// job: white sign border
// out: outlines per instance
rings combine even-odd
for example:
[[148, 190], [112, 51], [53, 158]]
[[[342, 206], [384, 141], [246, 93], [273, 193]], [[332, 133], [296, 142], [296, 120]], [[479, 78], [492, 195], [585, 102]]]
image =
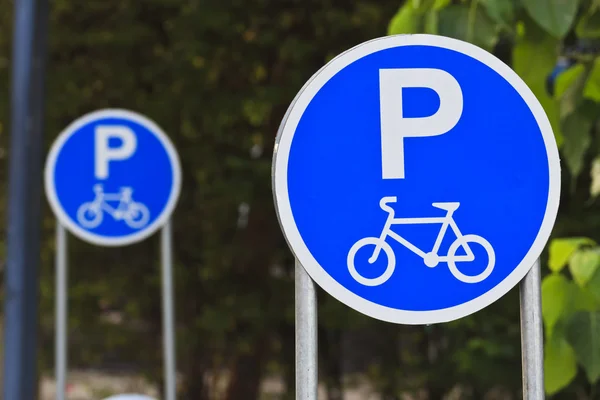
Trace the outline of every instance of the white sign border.
[[[313, 280], [327, 292], [341, 302], [362, 313], [377, 319], [393, 323], [415, 325], [449, 322], [472, 314], [488, 306], [504, 295], [520, 282], [537, 260], [544, 248], [549, 238], [556, 219], [560, 200], [561, 174], [559, 154], [551, 125], [541, 105], [531, 90], [511, 68], [493, 55], [475, 45], [455, 39], [441, 36], [422, 34], [388, 36], [365, 42], [339, 55], [319, 70], [302, 88], [288, 109], [277, 134], [274, 151], [272, 169], [273, 194], [278, 218], [289, 247]], [[529, 107], [542, 133], [549, 164], [549, 185], [548, 200], [544, 217], [538, 234], [529, 250], [521, 262], [502, 282], [479, 297], [459, 305], [439, 310], [421, 311], [400, 310], [380, 305], [358, 296], [337, 282], [321, 267], [304, 242], [295, 222], [289, 200], [287, 180], [287, 171], [290, 148], [297, 126], [310, 102], [323, 86], [340, 71], [352, 63], [370, 54], [389, 48], [413, 45], [432, 46], [452, 50], [469, 56], [483, 63], [498, 73], [516, 90]]]
[[[86, 114], [75, 120], [62, 131], [54, 142], [50, 150], [46, 161], [44, 175], [46, 196], [53, 212], [60, 223], [76, 236], [83, 240], [96, 245], [110, 247], [124, 246], [142, 241], [152, 235], [167, 222], [175, 208], [180, 194], [182, 177], [180, 160], [177, 152], [169, 138], [157, 124], [145, 116], [129, 110], [121, 109], [101, 109]], [[58, 156], [62, 148], [68, 139], [83, 126], [102, 118], [118, 118], [132, 121], [144, 127], [157, 137], [162, 144], [171, 162], [173, 170], [173, 184], [170, 196], [161, 214], [148, 226], [142, 230], [128, 235], [116, 238], [109, 238], [87, 231], [74, 222], [63, 209], [56, 194], [54, 179], [54, 172]]]

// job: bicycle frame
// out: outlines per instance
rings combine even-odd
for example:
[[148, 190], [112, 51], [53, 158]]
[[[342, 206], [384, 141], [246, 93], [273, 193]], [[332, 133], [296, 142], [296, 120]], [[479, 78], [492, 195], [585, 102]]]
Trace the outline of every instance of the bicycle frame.
[[[438, 256], [438, 252], [449, 225], [457, 237], [457, 240], [461, 239], [463, 236], [453, 218], [453, 211], [448, 211], [445, 217], [406, 218], [395, 218], [393, 213], [389, 213], [388, 217], [380, 237], [380, 242], [384, 242], [388, 236], [392, 238], [419, 256], [424, 259], [428, 253], [423, 251], [395, 232], [391, 230], [392, 225], [411, 225], [438, 224], [442, 225], [430, 254], [437, 256], [439, 262], [448, 262], [448, 256]], [[461, 244], [467, 255], [457, 256], [454, 257], [454, 261], [469, 262], [475, 259], [474, 255], [467, 243]], [[369, 261], [374, 262], [378, 257], [381, 250], [381, 245], [377, 245], [373, 254]]]
[[[94, 202], [98, 204], [103, 210], [111, 215], [111, 216], [116, 217], [120, 216], [121, 212], [126, 211], [128, 207], [131, 202], [131, 200], [124, 201], [121, 193], [114, 194], [110, 194], [102, 193], [103, 194], [98, 194]], [[116, 207], [112, 207], [107, 201], [118, 201], [119, 203]]]

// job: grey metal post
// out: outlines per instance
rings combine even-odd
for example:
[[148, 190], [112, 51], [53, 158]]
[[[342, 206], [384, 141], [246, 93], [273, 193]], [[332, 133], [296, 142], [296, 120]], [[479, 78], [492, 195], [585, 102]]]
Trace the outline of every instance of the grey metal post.
[[317, 324], [317, 301], [315, 288], [315, 284], [297, 259], [295, 265], [295, 302], [296, 306], [295, 317], [296, 347], [296, 400], [317, 400], [318, 390], [318, 347]]
[[56, 400], [66, 400], [67, 354], [67, 297], [68, 299], [67, 278], [67, 233], [65, 228], [57, 221], [56, 228], [56, 252], [55, 256], [56, 272], [56, 282], [55, 325], [55, 364], [56, 386]]
[[14, 0], [14, 30], [12, 50], [11, 135], [9, 158], [7, 225], [7, 253], [5, 274], [4, 337], [3, 399], [34, 400], [38, 395], [37, 374], [37, 315], [38, 271], [40, 248], [41, 188], [43, 137], [44, 88], [48, 10], [48, 0]]
[[523, 280], [520, 287], [521, 331], [522, 355], [523, 397], [524, 400], [541, 400], [545, 399], [544, 384], [543, 345], [543, 338], [541, 304], [540, 261], [538, 259]]
[[172, 243], [171, 221], [169, 220], [164, 226], [161, 231], [162, 288], [163, 326], [164, 375], [165, 383], [165, 387], [164, 400], [175, 400], [176, 396], [176, 370], [175, 347], [174, 309], [173, 300]]

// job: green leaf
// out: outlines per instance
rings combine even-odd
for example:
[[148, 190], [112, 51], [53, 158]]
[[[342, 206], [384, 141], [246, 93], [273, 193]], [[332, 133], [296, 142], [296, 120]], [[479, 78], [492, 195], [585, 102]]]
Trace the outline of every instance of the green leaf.
[[429, 10], [424, 10], [424, 7], [419, 8], [425, 12], [422, 30], [427, 34], [431, 34], [438, 35], [439, 15], [439, 11], [447, 7], [451, 2], [451, 0], [435, 0], [435, 1]]
[[451, 0], [435, 0], [435, 1], [432, 8], [434, 10], [440, 10], [448, 6], [451, 2]]
[[512, 26], [515, 18], [515, 11], [516, 5], [514, 0], [481, 0], [481, 3], [490, 17], [498, 23], [507, 26]]
[[570, 317], [567, 327], [567, 339], [575, 351], [578, 362], [582, 365], [591, 384], [595, 384], [600, 376], [600, 312], [579, 312]]
[[[445, 0], [412, 0], [412, 7], [421, 13], [424, 13], [429, 10], [439, 8], [444, 6]], [[410, 1], [405, 2], [410, 4]]]
[[439, 20], [438, 15], [438, 11], [432, 10], [425, 15], [424, 28], [424, 32], [430, 34], [434, 34], [434, 35], [438, 34], [438, 26]]
[[553, 273], [544, 278], [541, 288], [542, 294], [542, 316], [549, 336], [550, 336], [556, 323], [569, 311], [569, 303], [571, 291], [570, 287], [570, 283], [562, 274]]
[[445, 8], [439, 11], [438, 22], [438, 34], [466, 41], [469, 41], [478, 46], [491, 51], [498, 40], [498, 30], [495, 25], [480, 7], [475, 10], [474, 14], [470, 14], [469, 7], [458, 5], [454, 5]]
[[571, 295], [570, 293], [571, 301], [569, 304], [569, 308], [565, 314], [569, 315], [578, 311], [596, 311], [598, 308], [598, 304], [594, 295], [592, 291], [587, 287], [580, 287], [575, 284], [571, 284]]
[[544, 371], [544, 379], [545, 391], [550, 395], [555, 393], [565, 387], [573, 380], [576, 375], [577, 371], [576, 357], [574, 351], [567, 341], [562, 337], [558, 335], [547, 340], [545, 344]]
[[581, 287], [583, 287], [588, 283], [595, 273], [600, 265], [600, 253], [595, 249], [582, 249], [577, 251], [570, 257], [569, 268], [573, 277], [575, 282]]
[[551, 123], [557, 143], [560, 145], [562, 141], [562, 135], [560, 129], [559, 110], [558, 101], [549, 95], [546, 90], [546, 78], [552, 71], [556, 62], [558, 41], [545, 33], [532, 22], [525, 25], [525, 31], [523, 35], [519, 37], [513, 49], [513, 60], [512, 67], [530, 88], [542, 105]]
[[584, 15], [577, 24], [576, 29], [576, 33], [579, 38], [600, 38], [600, 12], [593, 12]]
[[559, 272], [567, 263], [574, 252], [582, 246], [594, 244], [592, 240], [588, 238], [578, 237], [570, 238], [554, 239], [550, 244], [549, 255], [549, 268], [555, 272]]
[[597, 197], [600, 193], [600, 157], [597, 157], [593, 160], [590, 172], [591, 181], [590, 186], [590, 194], [592, 198]]
[[592, 100], [596, 102], [600, 102], [600, 59], [598, 56], [594, 61], [583, 90], [583, 97]]
[[410, 1], [403, 5], [392, 19], [388, 27], [388, 35], [417, 33], [420, 29], [420, 19], [422, 18], [421, 14], [413, 5]]
[[[560, 116], [562, 120], [577, 110], [582, 104], [584, 100], [583, 94], [587, 79], [591, 71], [590, 64], [580, 64], [567, 71], [565, 71], [567, 84], [560, 83], [562, 93], [560, 97]], [[560, 75], [558, 81], [560, 80]]]
[[589, 113], [582, 106], [564, 119], [561, 124], [562, 131], [564, 136], [562, 149], [562, 153], [573, 178], [573, 185], [582, 170], [584, 163], [584, 157], [591, 143], [591, 128], [595, 119], [595, 115]]
[[552, 35], [558, 38], [562, 38], [569, 30], [574, 21], [578, 8], [579, 0], [521, 0], [528, 13], [536, 23]]
[[555, 89], [555, 97], [560, 98], [564, 95], [568, 88], [572, 86], [578, 79], [584, 71], [585, 67], [581, 64], [576, 64], [578, 65], [573, 66], [565, 71], [556, 78]]
[[589, 281], [586, 286], [586, 289], [587, 287], [589, 293], [593, 296], [599, 308], [600, 308], [600, 270], [599, 268]]

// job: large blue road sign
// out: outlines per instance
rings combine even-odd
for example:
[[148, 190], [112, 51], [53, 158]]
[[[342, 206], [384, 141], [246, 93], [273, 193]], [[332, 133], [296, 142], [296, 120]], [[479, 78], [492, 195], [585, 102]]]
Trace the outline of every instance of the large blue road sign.
[[282, 229], [295, 256], [319, 285], [345, 304], [372, 317], [396, 323], [423, 324], [450, 321], [476, 312], [504, 295], [522, 279], [539, 256], [550, 235], [558, 209], [560, 186], [560, 167], [557, 147], [548, 118], [530, 89], [509, 67], [492, 55], [473, 45], [445, 37], [426, 35], [409, 35], [380, 38], [360, 45], [331, 60], [299, 92], [282, 123], [275, 148], [273, 184], [276, 205]]
[[180, 163], [175, 149], [166, 135], [155, 123], [143, 116], [130, 111], [109, 109], [94, 112], [77, 119], [62, 132], [54, 143], [47, 159], [45, 173], [45, 187], [48, 200], [59, 221], [75, 235], [91, 243], [106, 246], [126, 245], [146, 238], [166, 223], [176, 204], [179, 195], [181, 183]]

